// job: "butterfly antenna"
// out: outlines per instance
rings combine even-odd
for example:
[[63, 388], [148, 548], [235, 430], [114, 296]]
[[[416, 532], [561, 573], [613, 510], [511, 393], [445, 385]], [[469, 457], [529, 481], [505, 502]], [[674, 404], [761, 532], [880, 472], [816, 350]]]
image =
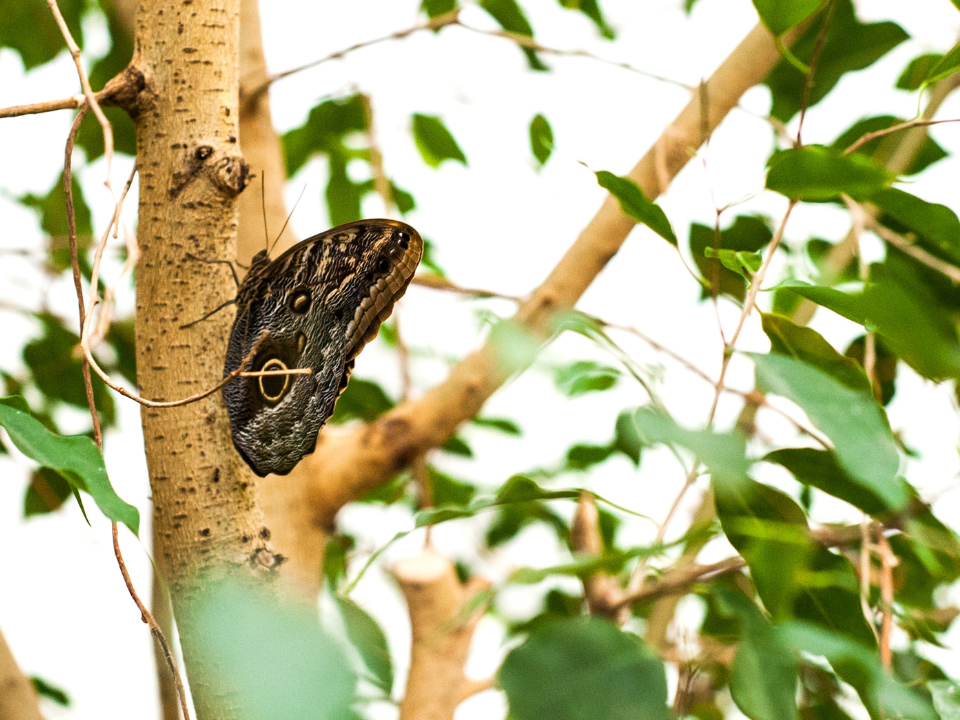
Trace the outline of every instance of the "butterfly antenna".
[[[274, 241], [273, 245], [274, 247], [279, 240], [287, 226], [300, 201], [301, 200], [306, 188], [306, 183], [301, 191], [301, 192], [290, 213], [287, 217], [276, 240]], [[268, 251], [268, 255], [272, 252], [273, 246]]]
[[261, 169], [261, 201], [263, 225], [265, 236], [265, 249], [269, 252], [269, 234], [267, 224], [267, 217], [265, 203], [265, 169]]
[[197, 324], [211, 317], [218, 312], [226, 307], [235, 303], [236, 299], [234, 298], [225, 302], [199, 319], [180, 326], [180, 329], [185, 329]]

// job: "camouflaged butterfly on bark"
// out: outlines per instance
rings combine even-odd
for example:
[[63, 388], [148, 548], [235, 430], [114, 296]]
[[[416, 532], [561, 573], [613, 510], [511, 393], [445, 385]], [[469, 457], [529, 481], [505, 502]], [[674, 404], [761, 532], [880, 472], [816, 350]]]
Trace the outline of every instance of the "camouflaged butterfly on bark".
[[263, 371], [311, 368], [311, 374], [299, 374], [240, 377], [227, 384], [222, 392], [228, 411], [233, 440], [239, 453], [258, 476], [289, 473], [302, 457], [314, 451], [320, 429], [333, 413], [336, 400], [346, 387], [357, 355], [376, 335], [382, 322], [389, 316], [396, 301], [403, 295], [421, 258], [423, 243], [417, 231], [403, 222], [373, 218], [342, 225], [305, 240], [270, 262], [265, 250], [257, 254], [236, 295], [237, 312], [227, 348], [224, 377], [236, 370], [266, 332], [247, 370]]

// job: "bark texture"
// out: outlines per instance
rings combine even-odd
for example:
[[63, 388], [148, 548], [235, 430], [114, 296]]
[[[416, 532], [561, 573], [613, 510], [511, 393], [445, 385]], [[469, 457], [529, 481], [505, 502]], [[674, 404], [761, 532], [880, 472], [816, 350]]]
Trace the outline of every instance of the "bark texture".
[[39, 710], [37, 695], [30, 680], [21, 672], [2, 634], [0, 634], [0, 720], [43, 720]]
[[[237, 197], [247, 184], [248, 169], [239, 152], [238, 105], [239, 0], [211, 4], [184, 0], [142, 0], [137, 6], [133, 65], [143, 75], [145, 85], [129, 108], [137, 127], [140, 185], [136, 319], [138, 376], [141, 394], [150, 399], [175, 400], [213, 386], [222, 378], [224, 350], [233, 312], [226, 310], [188, 329], [180, 328], [237, 293], [227, 267], [188, 259], [188, 253], [203, 259], [233, 259], [237, 226]], [[198, 719], [237, 717], [234, 698], [211, 683], [198, 664], [192, 609], [207, 582], [236, 573], [270, 575], [280, 563], [268, 544], [270, 535], [257, 504], [255, 479], [233, 449], [225, 410], [218, 392], [202, 401], [170, 409], [142, 408], [144, 440], [153, 495], [156, 556], [170, 589]]]
[[467, 612], [467, 606], [475, 594], [488, 586], [485, 581], [477, 579], [461, 585], [451, 560], [429, 549], [397, 563], [395, 574], [408, 605], [412, 634], [411, 663], [405, 696], [401, 704], [400, 720], [450, 720], [457, 705], [469, 695], [475, 684], [465, 678], [463, 671], [475, 626], [483, 614], [483, 606]]

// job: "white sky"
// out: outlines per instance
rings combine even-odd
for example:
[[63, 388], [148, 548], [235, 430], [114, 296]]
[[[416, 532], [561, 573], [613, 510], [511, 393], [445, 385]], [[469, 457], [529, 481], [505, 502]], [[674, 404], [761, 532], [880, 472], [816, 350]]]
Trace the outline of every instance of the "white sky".
[[[506, 41], [450, 28], [365, 49], [277, 83], [271, 92], [275, 122], [281, 132], [300, 125], [317, 99], [357, 87], [371, 95], [387, 173], [417, 197], [418, 209], [407, 219], [437, 244], [439, 260], [455, 283], [524, 295], [542, 280], [599, 207], [604, 195], [589, 169], [627, 172], [689, 98], [683, 89], [587, 59], [544, 56], [553, 73], [529, 73], [520, 51]], [[72, 502], [58, 513], [24, 522], [21, 517], [27, 462], [0, 458], [0, 542], [10, 550], [0, 588], [0, 626], [24, 670], [65, 688], [75, 704], [66, 712], [45, 704], [48, 718], [157, 717], [151, 638], [125, 591], [110, 548], [109, 524], [92, 508], [90, 529]], [[757, 22], [749, 0], [700, 0], [690, 19], [681, 12], [681, 0], [604, 0], [602, 6], [619, 40], [603, 43], [582, 14], [561, 11], [554, 0], [523, 2], [542, 45], [584, 50], [689, 84], [707, 76]], [[588, 356], [616, 365], [580, 337], [564, 337], [549, 348], [535, 367], [492, 398], [484, 414], [514, 418], [525, 431], [521, 440], [466, 430], [479, 460], [437, 459], [450, 473], [493, 488], [512, 473], [558, 462], [573, 441], [607, 442], [618, 411], [646, 401], [641, 389], [624, 381], [615, 392], [566, 401], [553, 390], [549, 366]], [[579, 307], [611, 321], [634, 325], [715, 376], [722, 356], [712, 305], [696, 303], [699, 289], [665, 241], [640, 227], [587, 293]], [[960, 31], [960, 15], [948, 0], [858, 1], [862, 20], [895, 19], [913, 36], [869, 71], [846, 79], [806, 117], [805, 142], [829, 142], [864, 114], [914, 115], [917, 98], [891, 88], [904, 64], [919, 53], [949, 49]], [[280, 71], [417, 23], [417, 1], [358, 0], [333, 5], [293, 0], [264, 5], [263, 28], [269, 70]], [[686, 168], [660, 202], [682, 239], [692, 220], [713, 224], [713, 208], [761, 191], [772, 138], [766, 122], [736, 109], [713, 137], [709, 150]], [[0, 211], [4, 220], [3, 248], [39, 248], [44, 242], [33, 214], [8, 199], [26, 192], [45, 193], [58, 176], [70, 115], [61, 113], [4, 121], [0, 144]], [[947, 487], [957, 475], [958, 420], [949, 394], [901, 368], [897, 397], [889, 410], [893, 424], [922, 456], [905, 464], [910, 481], [929, 493]], [[399, 307], [406, 341], [433, 358], [463, 356], [482, 337], [471, 303], [413, 286]], [[681, 471], [668, 452], [648, 452], [639, 471], [616, 457], [588, 477], [564, 478], [660, 519], [682, 483]], [[504, 549], [476, 559], [483, 519], [446, 524], [434, 533], [435, 545], [498, 582], [518, 564], [552, 565], [554, 544], [544, 530], [528, 531]], [[118, 399], [122, 429], [107, 436], [106, 460], [117, 491], [142, 510], [144, 537], [149, 537], [148, 488], [136, 407]], [[14, 52], [0, 50], [0, 106], [68, 96], [76, 92], [76, 78], [68, 56], [25, 75]], [[627, 337], [617, 338], [638, 361], [667, 368], [659, 391], [675, 416], [692, 427], [703, 424], [713, 389]], [[373, 572], [358, 586], [355, 598], [386, 625], [401, 684], [410, 642], [403, 607], [385, 573]], [[408, 132], [411, 112], [440, 115], [471, 163], [468, 169], [450, 161], [435, 171], [421, 162]], [[323, 204], [324, 162], [312, 162], [287, 185], [289, 203], [307, 188], [291, 224], [302, 238], [328, 227]], [[411, 525], [407, 511], [366, 507], [347, 508], [340, 522], [371, 550]], [[0, 301], [37, 306], [41, 277], [30, 262], [6, 254], [0, 261]], [[849, 224], [844, 213], [830, 206], [798, 209], [788, 228], [786, 240], [843, 236]], [[480, 678], [493, 672], [502, 653], [502, 629], [486, 619], [477, 634], [470, 671]], [[910, 191], [960, 211], [949, 161], [929, 169]], [[34, 323], [0, 308], [7, 342], [0, 346], [0, 368], [18, 369], [21, 340], [37, 332]], [[360, 357], [356, 375], [375, 378], [394, 391], [400, 386], [395, 361], [376, 342]], [[540, 112], [552, 123], [557, 149], [539, 173], [528, 147], [527, 123]], [[100, 230], [110, 209], [100, 162], [79, 171]], [[503, 717], [502, 700], [490, 691], [461, 706], [457, 720]], [[814, 325], [841, 350], [858, 332], [850, 323], [820, 312]], [[149, 597], [149, 563], [131, 535], [122, 538], [136, 586]], [[518, 617], [534, 609], [542, 588], [504, 592], [502, 605]], [[75, 308], [71, 281], [65, 276], [51, 287], [50, 306], [72, 318]], [[412, 366], [419, 389], [443, 379], [446, 364], [427, 357]], [[765, 192], [737, 209], [780, 218], [783, 199]], [[856, 519], [840, 503], [818, 498], [817, 519]], [[767, 90], [755, 87], [743, 98], [743, 107], [763, 115], [770, 105]], [[768, 347], [755, 318], [745, 329], [740, 348], [764, 350]], [[386, 553], [386, 567], [418, 549], [423, 539], [415, 535]], [[649, 542], [652, 526], [641, 521], [624, 527], [624, 542]], [[960, 150], [954, 126], [940, 126], [931, 132], [951, 153]], [[753, 378], [748, 362], [733, 364], [729, 383], [747, 389]], [[764, 417], [764, 432], [787, 443], [793, 432], [775, 417]], [[495, 27], [482, 11], [470, 5], [461, 18], [476, 27]], [[729, 332], [740, 313], [730, 303], [720, 303], [720, 319]], [[691, 492], [672, 528], [680, 533], [698, 497]], [[740, 407], [733, 401], [720, 405], [719, 425], [729, 425]], [[956, 517], [956, 497], [947, 494], [939, 505], [941, 518]], [[104, 41], [103, 28], [92, 22], [86, 30], [90, 48]], [[951, 98], [939, 116], [960, 118], [960, 100]], [[368, 215], [383, 214], [377, 198], [371, 196], [363, 208]], [[117, 161], [114, 184], [126, 177], [130, 163]], [[64, 416], [64, 427], [82, 427], [84, 415]], [[511, 314], [509, 303], [488, 303], [499, 315]], [[718, 542], [709, 551], [717, 560], [729, 551]], [[129, 294], [118, 301], [129, 310], [134, 302]], [[392, 717], [389, 706], [378, 709], [378, 717]]]

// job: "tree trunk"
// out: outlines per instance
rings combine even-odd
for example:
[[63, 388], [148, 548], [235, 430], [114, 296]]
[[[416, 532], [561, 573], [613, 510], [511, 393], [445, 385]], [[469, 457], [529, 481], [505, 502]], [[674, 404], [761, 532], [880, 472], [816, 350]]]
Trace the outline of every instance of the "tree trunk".
[[[237, 229], [237, 197], [246, 185], [248, 170], [239, 152], [238, 109], [239, 0], [211, 4], [182, 0], [144, 0], [137, 8], [134, 66], [145, 82], [131, 111], [137, 128], [140, 186], [136, 315], [138, 379], [143, 397], [159, 400], [177, 400], [218, 384], [222, 376], [225, 344], [233, 314], [229, 309], [185, 330], [180, 326], [195, 320], [237, 293], [227, 267], [188, 258], [233, 260]], [[236, 700], [202, 671], [194, 636], [194, 607], [207, 583], [236, 574], [270, 576], [280, 561], [269, 549], [269, 536], [257, 499], [255, 479], [232, 447], [228, 421], [219, 392], [197, 402], [169, 409], [142, 408], [142, 420], [146, 454], [153, 495], [156, 556], [170, 589], [197, 715], [200, 719], [237, 717]]]

